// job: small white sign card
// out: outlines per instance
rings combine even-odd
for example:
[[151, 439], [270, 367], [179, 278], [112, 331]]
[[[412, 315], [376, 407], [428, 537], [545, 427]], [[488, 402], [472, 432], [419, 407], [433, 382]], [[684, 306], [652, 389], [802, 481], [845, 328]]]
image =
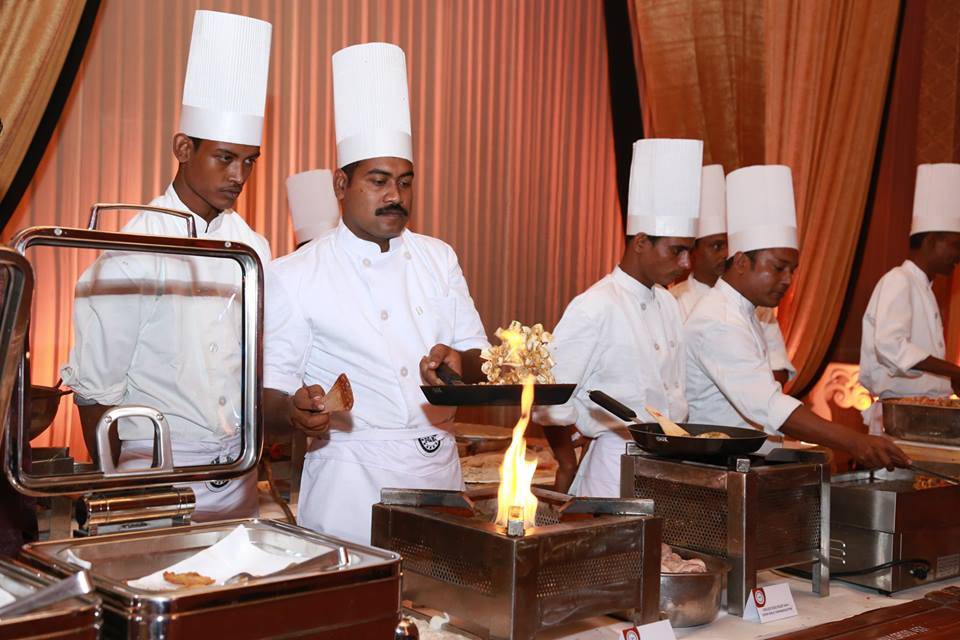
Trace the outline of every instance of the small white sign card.
[[630, 627], [620, 631], [620, 640], [677, 640], [672, 628], [667, 620], [662, 620], [657, 622], [651, 623], [637, 627]]
[[764, 623], [796, 616], [798, 612], [788, 583], [779, 583], [752, 589], [746, 603], [743, 618]]

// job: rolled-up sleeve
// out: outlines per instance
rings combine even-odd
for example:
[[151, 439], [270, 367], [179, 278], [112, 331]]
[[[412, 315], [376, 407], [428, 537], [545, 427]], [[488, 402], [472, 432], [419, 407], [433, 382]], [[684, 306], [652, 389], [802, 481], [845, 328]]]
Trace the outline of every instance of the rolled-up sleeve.
[[156, 274], [152, 280], [145, 277], [145, 266], [154, 257], [120, 253], [106, 253], [85, 271], [76, 285], [73, 315], [74, 329], [74, 343], [67, 363], [61, 367], [60, 374], [64, 385], [72, 389], [80, 398], [106, 406], [119, 405], [126, 393], [128, 374], [136, 352], [142, 321], [151, 302], [146, 289], [158, 285]]
[[557, 383], [576, 384], [577, 386], [569, 401], [562, 405], [536, 407], [533, 414], [534, 421], [540, 424], [558, 426], [576, 424], [579, 417], [575, 403], [593, 367], [593, 362], [598, 353], [599, 323], [587, 313], [583, 306], [574, 301], [567, 309], [553, 332], [553, 342], [548, 346], [555, 364], [552, 371]]
[[473, 349], [484, 349], [490, 345], [480, 317], [470, 293], [469, 288], [460, 266], [456, 253], [450, 247], [448, 256], [447, 273], [450, 295], [454, 301], [454, 338], [450, 347], [460, 351], [465, 351]]
[[748, 421], [760, 426], [768, 433], [776, 434], [787, 419], [802, 403], [798, 400], [783, 393], [780, 385], [774, 378], [770, 365], [747, 327], [727, 322], [711, 324], [710, 331], [697, 334], [694, 338], [702, 343], [690, 346], [690, 351], [701, 368], [719, 389], [730, 404]]
[[284, 273], [277, 272], [272, 264], [266, 268], [265, 283], [264, 346], [263, 386], [291, 394], [295, 393], [302, 383], [306, 360], [308, 356], [311, 343], [311, 333], [309, 325], [303, 315], [301, 306], [288, 287], [293, 284]]
[[763, 330], [768, 353], [768, 358], [772, 371], [784, 370], [788, 372], [788, 379], [793, 379], [796, 375], [796, 370], [789, 358], [784, 339], [776, 314], [772, 308], [760, 307], [757, 311], [757, 317]]
[[929, 351], [914, 344], [910, 339], [913, 310], [908, 282], [905, 277], [889, 277], [883, 281], [877, 292], [874, 343], [878, 362], [889, 371], [892, 376], [917, 377], [921, 375], [921, 371], [913, 370], [914, 366], [931, 355]]

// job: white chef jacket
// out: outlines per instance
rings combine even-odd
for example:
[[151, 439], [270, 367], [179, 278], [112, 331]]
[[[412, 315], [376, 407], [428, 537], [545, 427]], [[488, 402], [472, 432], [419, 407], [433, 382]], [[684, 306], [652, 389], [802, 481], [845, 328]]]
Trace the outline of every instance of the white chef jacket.
[[[773, 308], [766, 307], [757, 307], [756, 313], [765, 338], [771, 367], [774, 371], [787, 370], [789, 380], [796, 376], [796, 370], [789, 358], [780, 326]], [[670, 292], [677, 298], [684, 320], [689, 317], [695, 305], [712, 287], [697, 280], [691, 272], [688, 278], [670, 287]]]
[[549, 348], [555, 363], [553, 373], [558, 383], [577, 384], [574, 394], [565, 405], [536, 407], [533, 419], [540, 424], [555, 425], [575, 424], [580, 432], [589, 437], [596, 437], [609, 430], [624, 430], [624, 422], [597, 405], [588, 396], [590, 390], [601, 390], [636, 411], [641, 420], [654, 421], [643, 409], [648, 405], [658, 409], [676, 421], [683, 421], [687, 413], [685, 394], [685, 357], [680, 310], [672, 296], [662, 287], [648, 288], [618, 267], [570, 302], [554, 331]]
[[264, 353], [264, 386], [292, 394], [303, 384], [318, 384], [329, 390], [340, 372], [348, 375], [356, 402], [353, 411], [333, 414], [329, 438], [384, 439], [387, 431], [399, 431], [398, 438], [409, 438], [436, 433], [434, 426], [452, 420], [455, 408], [429, 405], [420, 388], [419, 361], [439, 342], [461, 351], [490, 346], [453, 249], [440, 240], [408, 231], [390, 241], [389, 251], [381, 253], [378, 244], [359, 239], [341, 222], [335, 232], [321, 237], [289, 255], [275, 260], [267, 270]]
[[869, 301], [863, 320], [859, 378], [862, 385], [872, 394], [881, 398], [914, 396], [947, 397], [953, 393], [949, 378], [919, 371], [912, 367], [928, 357], [946, 358], [943, 324], [931, 282], [923, 271], [912, 261], [907, 260], [883, 276], [877, 284]]
[[[74, 310], [75, 342], [68, 361], [61, 369], [62, 381], [81, 397], [105, 406], [139, 404], [155, 407], [164, 413], [176, 443], [186, 440], [216, 442], [233, 439], [240, 421], [241, 353], [240, 269], [232, 260], [151, 254], [104, 252], [78, 281]], [[177, 195], [172, 183], [163, 194], [148, 204], [193, 214], [199, 238], [239, 241], [252, 247], [265, 264], [271, 258], [268, 242], [250, 228], [242, 217], [231, 209], [223, 212], [209, 224], [190, 210]], [[125, 234], [187, 236], [185, 220], [154, 212], [140, 212], [123, 227]], [[122, 419], [118, 428], [122, 440], [153, 439], [153, 424], [144, 419]]]
[[760, 428], [770, 434], [780, 435], [779, 429], [802, 402], [783, 393], [780, 384], [774, 379], [764, 335], [753, 304], [721, 278], [713, 288], [703, 296], [688, 319], [684, 328], [687, 355], [686, 384], [690, 412], [689, 421], [693, 423]]

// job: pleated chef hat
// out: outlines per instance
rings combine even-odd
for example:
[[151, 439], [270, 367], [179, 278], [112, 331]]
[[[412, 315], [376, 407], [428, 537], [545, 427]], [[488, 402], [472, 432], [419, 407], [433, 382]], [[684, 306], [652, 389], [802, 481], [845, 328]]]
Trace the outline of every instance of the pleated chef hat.
[[185, 78], [179, 131], [192, 137], [246, 145], [259, 146], [261, 142], [268, 77], [272, 26], [269, 22], [233, 14], [198, 9], [195, 16]]
[[725, 180], [723, 166], [719, 164], [703, 166], [702, 174], [697, 238], [702, 238], [707, 236], [726, 233], [726, 207]]
[[297, 245], [311, 240], [336, 227], [339, 223], [340, 215], [339, 204], [334, 192], [332, 172], [326, 169], [318, 169], [290, 175], [286, 180], [287, 195], [294, 227], [296, 241]]
[[634, 142], [629, 187], [627, 222], [627, 235], [635, 235], [642, 232], [652, 236], [696, 237], [699, 209], [703, 143], [699, 140], [675, 139], [644, 139]]
[[960, 232], [960, 164], [952, 163], [940, 163], [936, 164], [922, 164], [917, 167], [917, 173], [911, 229], [910, 234], [939, 231]]
[[760, 249], [781, 248], [798, 248], [796, 218], [791, 168], [784, 165], [757, 165], [742, 168], [732, 172], [726, 177], [726, 200], [729, 255]]
[[399, 157], [413, 162], [411, 125], [405, 56], [403, 50], [396, 45], [384, 43], [370, 43], [347, 47], [333, 54], [332, 61], [336, 136], [339, 168], [361, 160], [380, 157]]

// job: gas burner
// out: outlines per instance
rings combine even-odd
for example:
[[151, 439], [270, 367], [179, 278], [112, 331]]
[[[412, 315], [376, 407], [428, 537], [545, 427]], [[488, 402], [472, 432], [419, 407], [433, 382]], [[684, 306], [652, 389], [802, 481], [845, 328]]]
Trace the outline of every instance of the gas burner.
[[637, 624], [658, 620], [661, 520], [650, 515], [654, 507], [650, 500], [581, 498], [535, 488], [533, 492], [539, 501], [535, 526], [518, 529], [516, 521], [500, 527], [494, 522], [497, 508], [497, 487], [462, 492], [386, 489], [381, 493], [381, 503], [373, 506], [372, 544], [400, 553], [403, 558], [403, 598], [419, 608], [448, 613], [454, 625], [486, 638], [530, 640], [539, 630], [587, 617], [630, 610]]

